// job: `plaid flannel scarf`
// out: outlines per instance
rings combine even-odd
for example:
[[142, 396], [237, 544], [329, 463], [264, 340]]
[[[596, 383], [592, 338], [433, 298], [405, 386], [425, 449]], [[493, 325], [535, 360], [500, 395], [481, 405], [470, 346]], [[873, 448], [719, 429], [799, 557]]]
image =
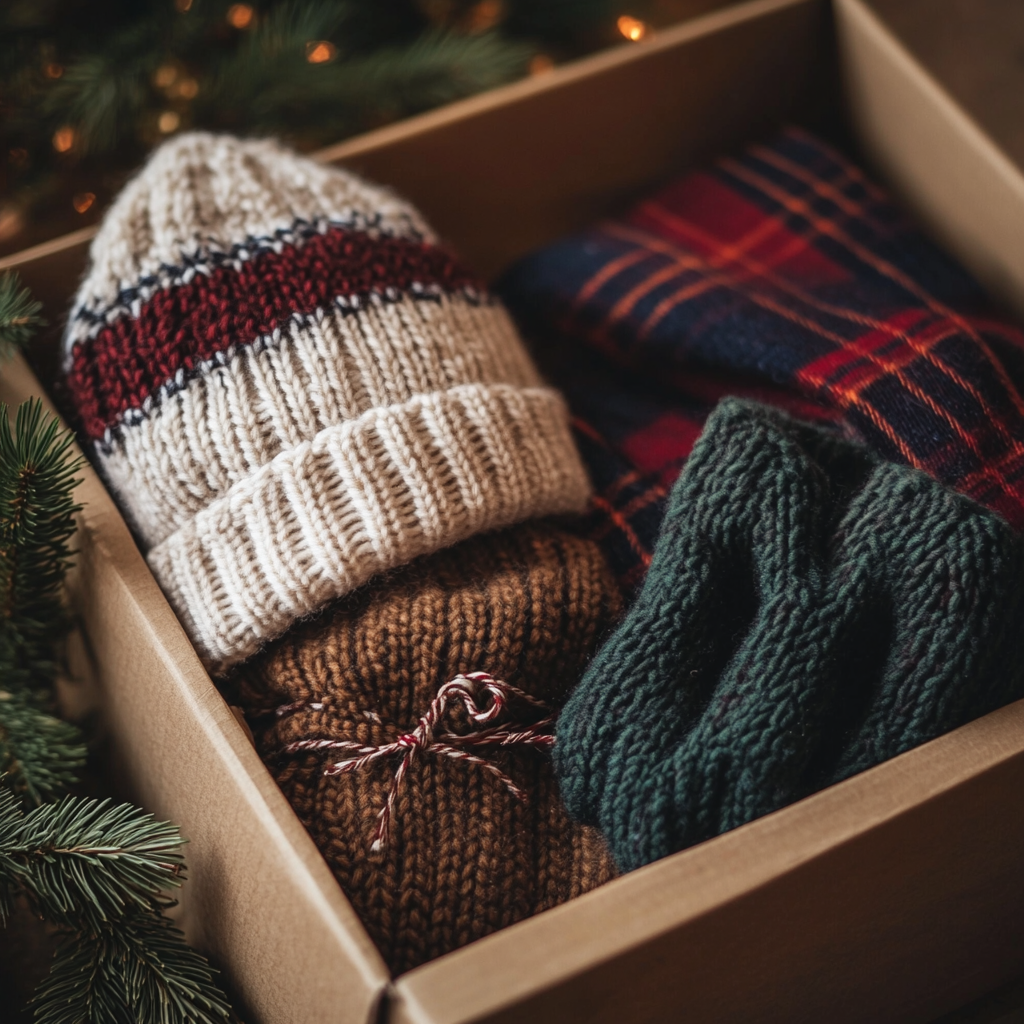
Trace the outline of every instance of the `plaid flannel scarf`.
[[742, 156], [681, 178], [619, 219], [529, 255], [507, 273], [499, 289], [573, 408], [579, 440], [597, 489], [588, 531], [604, 545], [626, 590], [635, 589], [649, 562], [667, 493], [715, 404], [727, 394], [778, 404], [794, 415], [831, 426], [892, 460], [915, 466], [994, 510], [1018, 530], [1024, 523], [1024, 334], [988, 313], [983, 294], [971, 277], [909, 224], [885, 195], [841, 155], [801, 130], [791, 128], [770, 145], [753, 145]]

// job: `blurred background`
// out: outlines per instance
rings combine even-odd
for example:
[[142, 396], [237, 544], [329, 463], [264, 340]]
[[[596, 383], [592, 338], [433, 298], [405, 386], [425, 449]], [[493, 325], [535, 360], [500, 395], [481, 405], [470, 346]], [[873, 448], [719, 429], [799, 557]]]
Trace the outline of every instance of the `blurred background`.
[[248, 0], [6, 0], [0, 6], [0, 257], [93, 223], [149, 149], [177, 131], [203, 129], [279, 137], [306, 151], [516, 79], [544, 73], [562, 62], [605, 47], [640, 42], [665, 25], [727, 4], [730, 0]]

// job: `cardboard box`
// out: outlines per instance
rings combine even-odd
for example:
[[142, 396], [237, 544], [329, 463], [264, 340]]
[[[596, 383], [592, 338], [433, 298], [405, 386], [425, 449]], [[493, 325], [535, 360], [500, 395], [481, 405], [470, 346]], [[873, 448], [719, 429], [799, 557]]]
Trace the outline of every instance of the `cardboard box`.
[[[179, 823], [190, 840], [182, 920], [190, 938], [219, 962], [253, 1024], [628, 1021], [925, 1021], [1018, 974], [1024, 961], [1024, 702], [1012, 705], [791, 807], [623, 877], [585, 896], [392, 980], [331, 875], [192, 651], [110, 499], [93, 473], [86, 472], [72, 596], [85, 633], [79, 669], [92, 674], [110, 736], [133, 795], [153, 811]], [[344, 143], [320, 154], [404, 191], [481, 272], [493, 274], [524, 251], [608, 213], [671, 174], [795, 118], [814, 118], [831, 99], [839, 54], [853, 123], [868, 154], [956, 252], [1008, 299], [1024, 308], [1024, 178], [859, 0], [805, 0], [752, 0], [662, 32], [649, 42], [627, 46]], [[66, 308], [84, 263], [89, 230], [0, 261], [19, 270], [56, 320]], [[0, 374], [0, 398], [13, 403], [40, 389], [21, 362]]]

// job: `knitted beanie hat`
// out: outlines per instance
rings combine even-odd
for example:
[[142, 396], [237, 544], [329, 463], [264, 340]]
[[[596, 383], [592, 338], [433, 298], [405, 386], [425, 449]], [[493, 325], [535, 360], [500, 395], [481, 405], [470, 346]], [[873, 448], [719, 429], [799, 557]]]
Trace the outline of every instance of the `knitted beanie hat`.
[[[331, 606], [318, 618], [298, 625], [237, 669], [230, 679], [254, 732], [258, 749], [313, 838], [393, 971], [399, 973], [588, 890], [614, 876], [614, 865], [597, 831], [573, 823], [561, 803], [549, 755], [551, 720], [620, 610], [617, 589], [598, 546], [544, 523], [533, 523], [469, 541], [413, 563]], [[466, 711], [476, 708], [483, 713], [475, 722]]]
[[729, 398], [714, 412], [674, 488], [648, 575], [634, 606], [593, 662], [558, 719], [555, 764], [566, 802], [578, 819], [601, 827], [620, 869], [631, 869], [751, 820], [893, 756], [1024, 695], [1024, 542], [1001, 518], [915, 470], [879, 460], [865, 450], [760, 405]]
[[477, 533], [543, 515], [579, 511], [590, 489], [567, 427], [567, 413], [559, 393], [543, 385], [505, 312], [437, 241], [413, 207], [350, 174], [294, 155], [272, 143], [189, 133], [160, 148], [112, 206], [91, 248], [91, 264], [72, 310], [65, 341], [68, 389], [98, 462], [137, 532], [155, 575], [205, 661], [214, 670], [246, 657], [291, 623], [378, 573]]
[[563, 390], [585, 437], [580, 442], [599, 497], [596, 526], [627, 587], [641, 581], [653, 547], [663, 500], [718, 399], [731, 394], [773, 404], [803, 419], [833, 423], [887, 459], [914, 466], [994, 510], [1017, 529], [1024, 529], [1024, 334], [998, 316], [975, 281], [922, 234], [866, 175], [834, 149], [800, 129], [790, 129], [772, 141], [686, 175], [644, 200], [625, 216], [559, 241], [522, 260], [505, 275], [498, 289], [538, 350], [559, 358], [544, 370]]

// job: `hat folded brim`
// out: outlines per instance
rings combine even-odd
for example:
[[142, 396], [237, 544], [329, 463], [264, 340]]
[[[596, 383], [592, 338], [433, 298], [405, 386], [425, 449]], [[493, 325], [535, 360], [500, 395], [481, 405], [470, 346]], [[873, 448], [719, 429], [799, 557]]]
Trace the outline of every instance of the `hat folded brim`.
[[355, 419], [323, 429], [313, 439], [286, 450], [210, 504], [148, 553], [149, 565], [210, 671], [219, 672], [250, 656], [294, 622], [360, 586], [372, 576], [479, 533], [547, 515], [581, 512], [591, 489], [571, 438], [564, 400], [553, 388], [471, 384], [416, 396], [404, 403], [373, 409]]

